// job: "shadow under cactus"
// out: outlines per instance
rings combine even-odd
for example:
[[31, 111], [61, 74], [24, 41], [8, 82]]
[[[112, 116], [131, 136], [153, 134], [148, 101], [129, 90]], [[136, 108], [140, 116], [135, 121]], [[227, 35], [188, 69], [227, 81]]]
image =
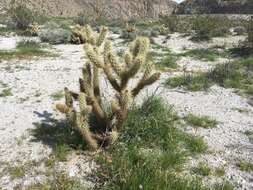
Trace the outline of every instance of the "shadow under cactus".
[[54, 150], [55, 150], [60, 147], [66, 147], [69, 149], [85, 149], [86, 145], [79, 134], [71, 128], [65, 120], [60, 121], [53, 118], [53, 114], [49, 113], [46, 111], [42, 112], [44, 113], [35, 112], [33, 112], [39, 116], [37, 117], [43, 118], [41, 122], [34, 123], [32, 124], [36, 127], [35, 128], [30, 130], [30, 132], [33, 137], [34, 138], [30, 141], [36, 142], [40, 141], [44, 144], [49, 146], [50, 147]]

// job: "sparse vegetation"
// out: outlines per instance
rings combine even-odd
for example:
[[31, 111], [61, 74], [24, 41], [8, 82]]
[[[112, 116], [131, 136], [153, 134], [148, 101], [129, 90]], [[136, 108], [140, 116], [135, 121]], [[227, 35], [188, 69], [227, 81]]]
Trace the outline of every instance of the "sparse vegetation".
[[195, 74], [197, 75], [189, 74], [185, 74], [181, 76], [177, 76], [172, 78], [169, 78], [165, 83], [166, 86], [172, 88], [178, 87], [182, 87], [186, 89], [186, 90], [195, 91], [206, 90], [210, 87], [210, 83], [206, 76], [202, 73], [200, 74]]
[[209, 49], [191, 49], [193, 50], [188, 50], [187, 52], [179, 54], [178, 56], [183, 56], [194, 57], [192, 58], [197, 59], [205, 61], [215, 61], [219, 58], [228, 56], [225, 54], [227, 53], [222, 53], [215, 50]]
[[168, 68], [173, 69], [174, 69], [178, 68], [177, 61], [178, 60], [176, 55], [175, 55], [172, 53], [171, 52], [169, 49], [166, 49], [166, 53], [165, 54], [161, 54], [162, 58], [163, 56], [162, 60], [157, 62], [156, 65], [157, 68], [163, 70], [170, 69]]
[[59, 91], [57, 92], [56, 92], [52, 94], [51, 95], [50, 97], [54, 100], [56, 101], [62, 99], [64, 96], [64, 92], [63, 91]]
[[247, 94], [252, 95], [253, 93], [253, 85], [252, 87], [253, 81], [253, 74], [252, 76], [253, 68], [253, 61], [252, 57], [247, 59], [239, 60], [240, 61], [235, 61], [231, 63], [221, 64], [223, 65], [217, 65], [212, 71], [207, 74], [207, 79], [208, 77], [211, 82], [214, 82], [225, 88], [235, 88], [240, 89]]
[[12, 93], [12, 89], [10, 88], [6, 88], [5, 90], [4, 88], [0, 94], [0, 97], [5, 97], [14, 95]]
[[188, 124], [193, 126], [194, 127], [211, 128], [213, 128], [217, 126], [218, 122], [216, 120], [209, 118], [211, 117], [205, 116], [201, 116], [203, 117], [192, 115], [194, 114], [189, 114], [184, 118], [187, 123]]
[[197, 165], [199, 166], [194, 167], [192, 170], [194, 173], [202, 176], [207, 176], [211, 175], [212, 170], [211, 169], [208, 165], [202, 162], [201, 162]]
[[31, 24], [35, 21], [35, 16], [34, 12], [30, 9], [29, 9], [25, 3], [17, 3], [14, 1], [13, 0], [11, 8], [9, 10], [9, 14], [11, 15], [12, 21], [15, 25], [17, 29], [26, 30], [29, 26]]
[[231, 183], [226, 181], [227, 182], [224, 182], [220, 184], [215, 184], [213, 189], [216, 190], [234, 190], [234, 187]]
[[8, 168], [9, 173], [12, 179], [14, 179], [21, 178], [25, 176], [25, 170], [23, 166], [16, 166]]
[[109, 151], [109, 155], [103, 155], [98, 159], [103, 165], [103, 177], [106, 173], [106, 181], [108, 181], [103, 189], [139, 189], [140, 185], [144, 189], [153, 189], [170, 190], [177, 189], [181, 190], [194, 189], [205, 189], [200, 180], [196, 178], [179, 177], [175, 174], [180, 172], [184, 163], [185, 163], [189, 154], [199, 154], [206, 150], [206, 145], [203, 146], [203, 140], [187, 134], [181, 131], [177, 125], [179, 118], [175, 114], [172, 108], [164, 104], [162, 100], [158, 98], [148, 98], [141, 107], [135, 107], [129, 114], [129, 116], [125, 124], [124, 131], [118, 142], [111, 147]]
[[58, 173], [56, 173], [53, 177], [53, 179], [44, 183], [40, 183], [32, 185], [31, 185], [24, 190], [75, 190], [88, 190], [88, 188], [84, 186], [77, 180], [73, 178], [68, 177], [66, 174]]
[[70, 42], [71, 35], [71, 31], [66, 29], [60, 28], [56, 28], [52, 29], [42, 29], [38, 34], [42, 42], [46, 42], [52, 44], [65, 44]]
[[240, 160], [237, 164], [237, 167], [242, 171], [249, 172], [253, 172], [253, 163], [251, 163], [248, 161], [241, 160], [241, 162]]
[[[201, 44], [186, 41], [191, 34], [191, 40], [198, 42], [210, 40], [214, 37], [219, 37], [227, 35], [232, 23], [225, 19], [208, 16], [179, 16], [175, 15], [163, 17], [156, 21], [139, 20], [131, 19], [126, 25], [124, 21], [109, 21], [102, 18], [103, 10], [95, 6], [96, 18], [85, 17], [83, 13], [75, 18], [50, 18], [49, 22], [42, 26], [37, 25], [32, 30], [31, 34], [38, 35], [42, 42], [46, 42], [50, 44], [65, 44], [70, 42], [76, 44], [84, 44], [85, 56], [79, 55], [79, 46], [55, 46], [61, 53], [72, 47], [73, 51], [63, 57], [73, 54], [60, 71], [72, 74], [72, 69], [69, 65], [73, 58], [78, 57], [78, 65], [82, 60], [86, 63], [82, 69], [82, 76], [79, 80], [80, 92], [72, 91], [67, 88], [47, 96], [56, 102], [65, 98], [65, 104], [56, 104], [57, 110], [66, 115], [66, 120], [60, 121], [54, 118], [52, 113], [45, 111], [34, 109], [32, 114], [37, 114], [42, 123], [35, 123], [30, 135], [34, 137], [31, 141], [40, 141], [52, 149], [52, 153], [39, 162], [45, 170], [45, 182], [28, 186], [26, 190], [62, 190], [85, 189], [77, 179], [68, 177], [64, 172], [58, 171], [58, 167], [67, 163], [76, 164], [76, 157], [86, 156], [87, 150], [97, 151], [90, 154], [96, 156], [96, 161], [99, 166], [95, 174], [101, 181], [94, 180], [97, 186], [93, 189], [132, 190], [234, 190], [233, 185], [229, 182], [212, 185], [208, 185], [210, 177], [221, 180], [227, 177], [225, 166], [211, 168], [207, 163], [201, 162], [194, 167], [189, 169], [189, 161], [194, 164], [201, 154], [209, 153], [207, 144], [204, 139], [210, 140], [210, 136], [206, 135], [209, 131], [217, 131], [217, 135], [223, 130], [227, 133], [226, 125], [217, 126], [219, 122], [208, 116], [199, 116], [190, 114], [181, 119], [172, 107], [154, 94], [140, 103], [139, 98], [134, 99], [144, 87], [152, 84], [159, 79], [160, 73], [153, 71], [154, 67], [161, 71], [170, 71], [164, 74], [173, 75], [163, 84], [170, 88], [180, 87], [190, 91], [207, 91], [212, 85], [217, 84], [225, 88], [235, 88], [249, 95], [253, 96], [253, 89], [252, 26], [248, 29], [247, 46], [238, 49], [244, 53], [249, 50], [246, 57], [232, 57], [239, 47], [226, 50], [232, 44], [231, 39], [226, 39], [221, 44], [208, 44], [204, 49], [190, 49], [194, 47], [204, 47], [205, 43]], [[23, 79], [19, 74], [28, 73], [26, 69], [34, 70], [22, 60], [20, 65], [15, 65], [11, 59], [24, 59], [43, 56], [56, 56], [47, 50], [48, 46], [38, 42], [28, 40], [24, 40], [17, 43], [16, 49], [10, 51], [0, 50], [0, 61], [4, 60], [1, 70], [9, 76], [0, 78], [6, 82], [12, 79], [18, 80], [18, 86], [25, 86]], [[22, 5], [12, 7], [11, 18], [15, 27], [0, 27], [0, 34], [12, 32], [28, 32], [35, 20], [36, 13]], [[32, 83], [26, 83], [31, 85], [32, 93], [21, 94], [19, 89], [15, 89], [15, 102], [10, 98], [2, 98], [0, 101], [20, 104], [26, 101], [25, 105], [34, 103], [38, 106], [45, 105], [44, 98], [38, 98], [43, 93], [52, 90], [45, 89], [44, 82], [41, 88], [34, 87]], [[207, 97], [210, 92], [198, 93], [190, 93], [176, 89], [165, 93], [173, 101], [173, 97], [178, 96], [177, 109], [183, 107], [182, 115], [196, 106], [193, 110], [200, 108], [200, 115], [207, 113], [195, 102], [191, 103], [190, 108], [182, 106], [185, 97], [199, 95]], [[6, 169], [11, 181], [22, 181], [14, 188], [19, 189], [23, 188], [23, 180], [30, 176], [30, 170], [27, 165], [13, 166]], [[235, 116], [243, 116], [242, 120], [247, 119], [251, 112], [251, 107], [236, 103], [222, 106], [229, 112], [223, 122], [227, 124], [228, 117]], [[239, 169], [231, 172], [245, 171], [239, 173], [253, 173], [253, 164], [242, 159], [235, 164]], [[201, 63], [217, 61], [209, 72], [194, 72], [196, 68], [191, 68], [200, 62], [195, 60], [201, 60]], [[13, 96], [12, 90], [7, 84], [0, 81], [0, 97]], [[120, 37], [116, 35], [111, 36], [112, 44], [106, 37], [107, 31], [106, 27], [98, 28], [98, 24], [105, 24], [113, 29]], [[188, 126], [205, 129], [204, 138], [188, 132]], [[195, 59], [194, 63], [181, 68], [176, 62], [182, 57], [186, 57], [180, 64]], [[253, 132], [244, 130], [249, 129], [248, 120], [241, 132], [253, 139]], [[15, 143], [20, 148], [24, 147], [23, 139], [14, 137]], [[176, 44], [176, 48], [170, 46], [171, 50], [165, 46], [170, 42], [175, 43], [173, 39], [179, 39], [180, 44]], [[217, 63], [219, 58], [228, 58], [234, 61], [224, 64]], [[110, 93], [101, 91], [105, 81], [110, 89]], [[154, 84], [149, 90], [153, 93], [160, 93]], [[214, 149], [217, 156], [221, 156], [223, 162], [224, 155]], [[152, 52], [148, 52], [150, 40], [152, 44]], [[220, 88], [222, 95], [227, 95], [225, 90]], [[114, 50], [112, 46], [114, 41], [118, 48]], [[94, 24], [93, 28], [87, 25], [90, 21]], [[82, 25], [72, 29], [75, 23]], [[173, 53], [182, 49], [185, 53]], [[232, 40], [236, 40], [244, 36], [237, 36]], [[212, 96], [216, 96], [215, 92], [211, 91]], [[180, 34], [169, 34], [174, 32], [180, 32]], [[39, 88], [42, 92], [34, 91]], [[125, 42], [129, 42], [128, 49]], [[224, 138], [230, 136], [225, 133]], [[48, 64], [42, 67], [48, 68]], [[248, 114], [240, 114], [235, 111]], [[17, 121], [11, 121], [16, 125]], [[6, 128], [0, 128], [5, 132]], [[224, 143], [225, 149], [228, 144]], [[229, 138], [224, 139], [226, 143]], [[146, 37], [136, 37], [140, 35]]]
[[225, 168], [223, 167], [217, 167], [219, 168], [215, 168], [214, 175], [218, 177], [223, 177], [225, 174]]
[[170, 78], [166, 81], [165, 85], [172, 88], [179, 87], [183, 87], [188, 90], [194, 91], [205, 90], [207, 89], [215, 83], [223, 87], [228, 88], [236, 88], [241, 90], [247, 94], [252, 95], [253, 93], [253, 77], [252, 73], [253, 69], [252, 62], [253, 64], [252, 58], [247, 58], [249, 59], [245, 59], [223, 64], [218, 65], [210, 71], [206, 73], [201, 73], [193, 75], [189, 74], [185, 74], [181, 76]]
[[210, 40], [213, 37], [218, 37], [226, 35], [229, 32], [229, 28], [231, 25], [229, 20], [220, 17], [204, 16], [197, 16], [193, 19], [192, 28], [194, 31], [194, 33], [191, 39], [194, 41], [206, 41]]
[[45, 47], [38, 42], [37, 42], [29, 40], [19, 41], [16, 47], [16, 50], [8, 51], [0, 51], [0, 60], [19, 59], [26, 59], [34, 57], [47, 56], [55, 56], [56, 54], [51, 53], [43, 49]]

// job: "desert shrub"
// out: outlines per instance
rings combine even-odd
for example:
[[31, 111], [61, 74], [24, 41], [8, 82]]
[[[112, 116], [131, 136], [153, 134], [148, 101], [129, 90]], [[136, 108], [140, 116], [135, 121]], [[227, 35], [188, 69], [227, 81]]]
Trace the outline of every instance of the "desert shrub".
[[69, 43], [70, 41], [71, 36], [71, 32], [68, 30], [60, 28], [56, 28], [54, 29], [42, 29], [38, 34], [42, 42], [46, 42], [52, 44], [60, 44]]
[[171, 78], [168, 79], [165, 84], [168, 87], [174, 88], [177, 87], [181, 87], [186, 89], [187, 90], [194, 91], [207, 90], [210, 86], [210, 82], [206, 76], [204, 75], [206, 74], [195, 74], [197, 75], [189, 74], [184, 74], [184, 75]]
[[150, 190], [156, 189], [163, 190], [206, 190], [200, 179], [193, 178], [182, 175], [176, 175], [181, 172], [183, 166], [186, 162], [189, 155], [201, 153], [205, 152], [206, 146], [202, 139], [185, 133], [179, 129], [178, 122], [178, 117], [171, 106], [166, 104], [163, 100], [157, 97], [148, 97], [141, 106], [134, 106], [130, 112], [127, 120], [125, 123], [123, 133], [118, 142], [113, 145], [109, 150], [106, 158], [102, 155], [99, 160], [102, 165], [102, 173], [106, 175], [106, 182], [102, 189], [110, 189], [114, 190], [118, 189], [125, 190], [145, 189]]
[[185, 74], [181, 76], [170, 78], [165, 82], [166, 86], [173, 88], [178, 87], [182, 87], [188, 90], [194, 91], [205, 90], [207, 89], [215, 83], [225, 88], [234, 88], [239, 89], [245, 93], [253, 96], [253, 58], [247, 58], [249, 59], [240, 60], [229, 63], [221, 64], [216, 65], [214, 69], [206, 73], [200, 73], [195, 75]]
[[247, 29], [247, 33], [248, 37], [247, 36], [248, 45], [252, 50], [253, 48], [253, 16], [252, 16], [249, 22]]
[[219, 17], [203, 16], [198, 16], [194, 18], [192, 22], [192, 29], [194, 32], [193, 37], [192, 35], [192, 40], [197, 41], [207, 41], [211, 39], [213, 37], [218, 37], [226, 35], [229, 31], [230, 23], [228, 19], [218, 18]]
[[41, 28], [38, 34], [42, 42], [46, 42], [52, 44], [60, 44], [69, 43], [71, 39], [71, 30], [68, 25], [68, 21], [60, 22], [51, 21], [44, 24], [43, 28]]
[[137, 32], [130, 32], [126, 30], [123, 30], [120, 37], [129, 41], [133, 41], [137, 36]]
[[212, 71], [207, 74], [207, 77], [212, 81], [226, 88], [237, 88], [242, 90], [248, 94], [253, 94], [253, 59], [249, 57], [249, 59], [242, 60], [233, 62], [220, 65], [217, 65]]
[[80, 13], [79, 15], [78, 13], [78, 16], [74, 18], [74, 23], [80, 25], [80, 26], [84, 26], [85, 24], [89, 23], [89, 21], [88, 16], [87, 18], [84, 14]]
[[198, 116], [191, 114], [188, 115], [184, 118], [187, 124], [188, 124], [194, 127], [211, 128], [213, 128], [217, 126], [218, 122], [215, 120], [207, 116]]
[[183, 53], [178, 54], [178, 56], [182, 56], [193, 57], [195, 59], [197, 59], [205, 61], [215, 61], [219, 58], [228, 56], [229, 54], [225, 52], [220, 52], [216, 50], [212, 49], [206, 49], [202, 48], [204, 49], [195, 49], [189, 50]]
[[178, 27], [180, 20], [179, 22], [179, 17], [175, 15], [172, 15], [168, 16], [164, 16], [160, 17], [160, 22], [166, 26], [167, 29], [168, 27], [168, 31], [173, 32], [171, 33], [178, 31]]
[[246, 33], [246, 31], [245, 27], [241, 26], [238, 26], [234, 28], [233, 31], [235, 35], [242, 35]]
[[195, 32], [192, 38], [192, 40], [197, 41], [201, 41], [210, 40], [211, 38], [211, 28], [215, 26], [211, 25], [213, 24], [209, 22], [208, 23], [205, 17], [199, 17], [194, 19], [192, 28], [194, 31]]
[[14, 2], [16, 1], [12, 2], [11, 8], [8, 11], [12, 21], [17, 29], [26, 30], [29, 26], [31, 24], [35, 21], [35, 12], [28, 8], [26, 4], [24, 3], [17, 4]]

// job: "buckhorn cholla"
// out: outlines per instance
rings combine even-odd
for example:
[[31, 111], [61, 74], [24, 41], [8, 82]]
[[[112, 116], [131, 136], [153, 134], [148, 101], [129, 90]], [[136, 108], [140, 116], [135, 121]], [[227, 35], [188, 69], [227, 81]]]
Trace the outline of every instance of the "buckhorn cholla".
[[[130, 106], [133, 100], [143, 88], [153, 83], [159, 79], [161, 73], [153, 73], [152, 63], [146, 60], [148, 50], [150, 45], [149, 39], [142, 37], [138, 37], [135, 41], [131, 43], [127, 51], [119, 58], [113, 50], [112, 44], [106, 37], [108, 30], [104, 26], [101, 30], [100, 33], [94, 32], [90, 26], [85, 26], [82, 30], [82, 37], [85, 42], [84, 48], [88, 59], [83, 69], [83, 78], [79, 79], [80, 87], [80, 93], [71, 92], [68, 88], [65, 88], [65, 104], [57, 104], [56, 107], [59, 111], [65, 114], [68, 121], [72, 127], [80, 133], [83, 139], [91, 149], [95, 150], [101, 147], [110, 145], [117, 139], [127, 117]], [[109, 113], [105, 110], [103, 101], [101, 97], [101, 92], [100, 77], [105, 77], [109, 82], [115, 92], [114, 100], [109, 103], [111, 112]], [[133, 79], [138, 73], [142, 75], [141, 79], [136, 84], [134, 88], [130, 89], [129, 84], [130, 79]], [[89, 119], [92, 114], [96, 119], [96, 126], [90, 124]], [[141, 73], [142, 68], [144, 68], [144, 72]]]

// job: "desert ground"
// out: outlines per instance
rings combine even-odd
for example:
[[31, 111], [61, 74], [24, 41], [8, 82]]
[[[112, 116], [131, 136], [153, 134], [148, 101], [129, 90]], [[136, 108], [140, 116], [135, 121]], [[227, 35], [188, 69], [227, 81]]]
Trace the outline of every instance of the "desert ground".
[[[100, 178], [96, 176], [99, 165], [94, 158], [96, 153], [83, 150], [67, 150], [70, 148], [63, 145], [57, 146], [58, 141], [66, 137], [66, 129], [62, 129], [64, 125], [59, 127], [59, 123], [64, 123], [65, 117], [55, 109], [55, 103], [64, 102], [64, 86], [78, 92], [78, 79], [82, 74], [81, 68], [88, 61], [82, 45], [68, 44], [48, 45], [42, 42], [39, 37], [25, 37], [14, 34], [0, 35], [0, 51], [14, 51], [20, 41], [28, 40], [45, 45], [42, 49], [50, 53], [50, 55], [25, 57], [0, 58], [0, 156], [0, 189], [6, 190], [17, 189], [37, 189], [32, 185], [42, 184], [49, 180], [53, 180], [74, 178], [80, 181], [82, 185], [89, 189], [95, 188]], [[190, 156], [184, 166], [184, 171], [192, 176], [200, 174], [188, 172], [203, 163], [213, 171], [220, 171], [221, 175], [200, 175], [204, 184], [212, 184], [227, 181], [232, 184], [236, 190], [253, 190], [253, 171], [252, 167], [253, 159], [253, 99], [250, 95], [246, 94], [235, 88], [226, 88], [214, 83], [207, 90], [188, 90], [182, 86], [172, 87], [165, 86], [166, 81], [170, 78], [191, 74], [201, 73], [210, 71], [218, 65], [239, 60], [240, 58], [220, 55], [213, 60], [202, 59], [185, 53], [192, 50], [201, 49], [211, 49], [219, 52], [234, 47], [247, 39], [245, 34], [236, 35], [230, 34], [223, 37], [215, 37], [207, 42], [193, 42], [189, 36], [176, 32], [168, 35], [158, 35], [152, 38], [151, 52], [155, 55], [153, 64], [157, 64], [167, 56], [168, 49], [171, 55], [177, 55], [176, 63], [177, 67], [160, 69], [162, 73], [160, 79], [150, 86], [145, 88], [135, 101], [138, 105], [147, 97], [151, 95], [159, 96], [178, 113], [185, 132], [197, 137], [201, 137], [207, 145], [207, 151], [198, 155]], [[207, 117], [216, 122], [216, 127], [196, 127], [185, 119], [189, 114], [199, 117]], [[110, 32], [108, 36], [112, 40], [114, 45], [119, 52], [125, 49], [128, 43], [119, 34]], [[110, 99], [112, 90], [102, 77], [104, 99]]]

